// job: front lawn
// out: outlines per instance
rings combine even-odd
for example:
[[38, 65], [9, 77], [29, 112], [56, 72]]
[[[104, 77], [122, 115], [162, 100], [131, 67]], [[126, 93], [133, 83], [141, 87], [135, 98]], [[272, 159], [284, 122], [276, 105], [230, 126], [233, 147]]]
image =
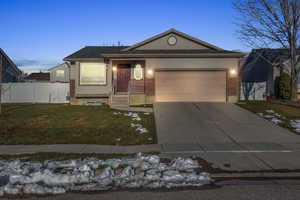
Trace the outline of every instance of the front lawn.
[[[241, 107], [257, 114], [269, 115], [273, 115], [267, 112], [268, 110], [272, 110], [279, 114], [281, 116], [277, 118], [283, 121], [277, 124], [283, 127], [290, 129], [290, 130], [299, 134], [291, 125], [291, 120], [300, 120], [300, 109], [298, 108], [293, 107], [285, 105], [278, 104], [269, 102], [255, 101], [251, 101], [247, 102], [241, 102], [236, 104]], [[272, 118], [268, 119], [272, 121]]]
[[[56, 104], [51, 105], [47, 104], [2, 104], [3, 113], [0, 117], [0, 144], [88, 144], [111, 145], [135, 145], [156, 143], [156, 138], [154, 118], [153, 114], [138, 113], [140, 120], [133, 120], [132, 117], [123, 115], [130, 113], [125, 111], [114, 110], [104, 106], [75, 106]], [[148, 131], [142, 133], [130, 124], [139, 124]]]

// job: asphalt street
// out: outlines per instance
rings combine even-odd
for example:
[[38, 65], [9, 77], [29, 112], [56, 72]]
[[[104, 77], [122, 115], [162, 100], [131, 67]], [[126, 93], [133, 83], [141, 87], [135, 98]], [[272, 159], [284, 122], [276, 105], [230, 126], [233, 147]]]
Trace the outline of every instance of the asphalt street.
[[[107, 200], [148, 200], [152, 199], [159, 200], [177, 200], [181, 199], [194, 200], [213, 200], [217, 199], [226, 200], [300, 200], [300, 180], [259, 180], [251, 181], [235, 180], [233, 181], [225, 181], [217, 183], [216, 187], [203, 188], [178, 190], [179, 189], [146, 191], [140, 190], [106, 192], [90, 194], [76, 193], [71, 193], [63, 195], [43, 197], [30, 197], [24, 198], [30, 200], [40, 199], [47, 200], [63, 200], [67, 199], [74, 200], [92, 200], [96, 199]], [[24, 199], [23, 197], [18, 199]]]

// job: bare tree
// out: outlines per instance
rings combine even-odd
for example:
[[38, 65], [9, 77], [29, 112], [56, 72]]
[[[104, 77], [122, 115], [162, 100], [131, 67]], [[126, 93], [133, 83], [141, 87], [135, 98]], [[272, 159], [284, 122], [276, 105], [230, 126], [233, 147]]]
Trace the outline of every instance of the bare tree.
[[241, 85], [243, 93], [243, 96], [245, 101], [249, 101], [250, 96], [253, 95], [253, 90], [254, 82], [242, 82]]
[[237, 22], [239, 27], [238, 34], [240, 39], [250, 46], [255, 48], [260, 47], [260, 48], [275, 47], [286, 48], [289, 53], [289, 58], [291, 69], [291, 83], [292, 93], [291, 97], [294, 101], [297, 97], [297, 90], [300, 60], [300, 56], [297, 56], [299, 52], [299, 39], [300, 17], [300, 0], [238, 0], [234, 3], [234, 7], [237, 11], [239, 15]]

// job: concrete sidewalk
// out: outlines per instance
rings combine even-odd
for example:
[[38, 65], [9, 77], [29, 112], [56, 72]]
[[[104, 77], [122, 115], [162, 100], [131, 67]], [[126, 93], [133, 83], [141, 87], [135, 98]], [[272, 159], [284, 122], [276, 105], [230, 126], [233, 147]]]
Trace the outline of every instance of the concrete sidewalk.
[[208, 144], [161, 144], [139, 145], [124, 146], [106, 145], [82, 144], [65, 144], [43, 145], [0, 145], [0, 154], [28, 154], [42, 152], [49, 152], [72, 153], [85, 153], [124, 154], [128, 154], [141, 152], [145, 153], [149, 152], [172, 153], [199, 153], [222, 152], [244, 153], [251, 152], [255, 153], [264, 152], [300, 152], [300, 143], [286, 143], [282, 144], [274, 143], [241, 143], [237, 144], [229, 143], [210, 143]]
[[129, 154], [141, 152], [143, 153], [152, 152], [161, 152], [161, 145], [154, 144], [152, 145], [125, 146], [102, 145], [83, 144], [59, 144], [55, 145], [0, 145], [0, 154], [29, 154], [41, 152], [48, 152], [71, 153], [87, 153], [110, 154]]
[[0, 145], [0, 154], [29, 154], [42, 152], [71, 153], [82, 153], [115, 154], [129, 154], [141, 152], [146, 153], [155, 152], [159, 152], [161, 157], [166, 157], [171, 158], [179, 156], [197, 156], [202, 158], [213, 165], [213, 167], [229, 171], [260, 171], [283, 170], [300, 170], [300, 145], [297, 143], [278, 144], [274, 143], [249, 143], [241, 144], [241, 146], [233, 146], [230, 144], [225, 143], [223, 144], [206, 144], [205, 146], [200, 144], [158, 144], [134, 146], [113, 146], [78, 144], [46, 145]]

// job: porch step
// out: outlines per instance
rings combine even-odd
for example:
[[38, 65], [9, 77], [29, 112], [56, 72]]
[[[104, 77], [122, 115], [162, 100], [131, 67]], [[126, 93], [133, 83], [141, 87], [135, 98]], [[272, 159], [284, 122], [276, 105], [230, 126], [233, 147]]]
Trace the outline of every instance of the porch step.
[[129, 96], [127, 95], [113, 95], [111, 98], [111, 105], [114, 106], [128, 106], [129, 104]]

